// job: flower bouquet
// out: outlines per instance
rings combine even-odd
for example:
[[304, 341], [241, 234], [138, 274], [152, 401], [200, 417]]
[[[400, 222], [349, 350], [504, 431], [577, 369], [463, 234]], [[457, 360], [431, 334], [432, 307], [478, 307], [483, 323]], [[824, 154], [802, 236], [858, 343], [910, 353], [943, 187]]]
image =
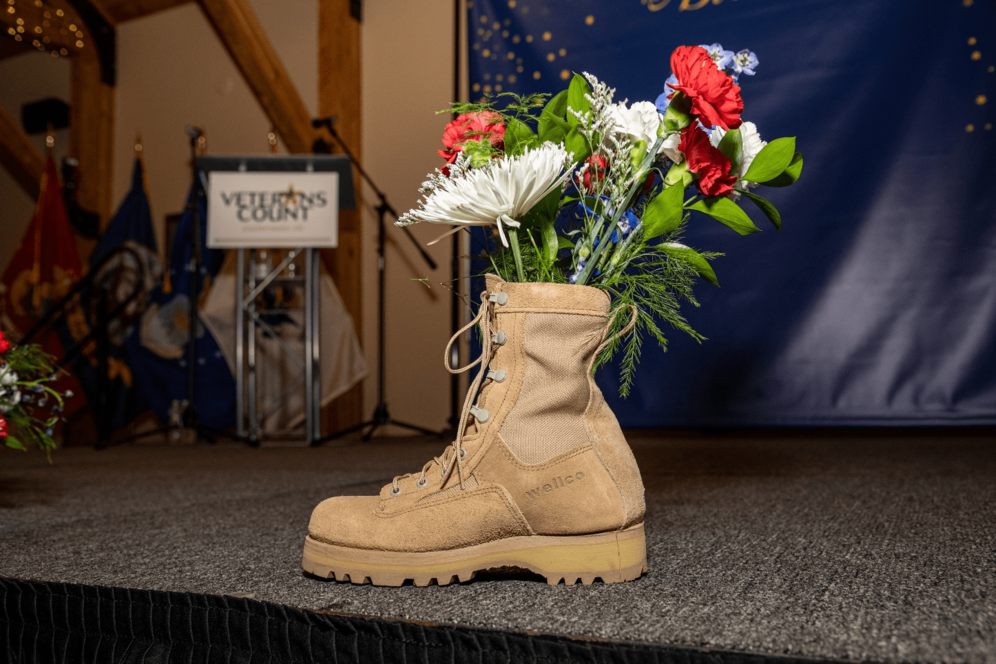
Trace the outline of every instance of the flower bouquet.
[[60, 393], [47, 385], [57, 379], [58, 371], [54, 364], [54, 358], [36, 345], [13, 345], [0, 331], [0, 439], [7, 448], [26, 450], [27, 445], [35, 445], [49, 453], [56, 447], [51, 436], [64, 408], [64, 400], [73, 396], [71, 391]]
[[614, 102], [614, 90], [590, 74], [574, 75], [567, 89], [555, 95], [504, 93], [472, 103], [456, 103], [449, 111], [460, 114], [446, 128], [440, 153], [448, 162], [423, 184], [420, 204], [397, 221], [400, 226], [423, 222], [454, 225], [443, 237], [475, 225], [492, 229], [484, 253], [491, 270], [507, 282], [546, 282], [592, 286], [608, 292], [613, 306], [611, 334], [595, 365], [605, 363], [620, 348], [629, 317], [614, 315], [627, 308], [634, 312], [635, 328], [627, 343], [622, 365], [621, 394], [628, 394], [644, 335], [649, 332], [666, 351], [667, 342], [659, 320], [702, 341], [679, 310], [682, 299], [698, 307], [692, 291], [696, 277], [719, 285], [709, 261], [720, 254], [698, 251], [682, 243], [681, 238], [693, 212], [702, 213], [744, 236], [759, 230], [740, 206], [748, 199], [779, 229], [782, 221], [776, 207], [754, 191], [758, 186], [785, 187], [799, 179], [804, 164], [792, 137], [763, 142], [754, 123], [742, 121], [743, 104], [738, 78], [754, 75], [758, 60], [750, 50], [734, 53], [716, 45], [678, 47], [671, 56], [671, 75], [657, 101]]

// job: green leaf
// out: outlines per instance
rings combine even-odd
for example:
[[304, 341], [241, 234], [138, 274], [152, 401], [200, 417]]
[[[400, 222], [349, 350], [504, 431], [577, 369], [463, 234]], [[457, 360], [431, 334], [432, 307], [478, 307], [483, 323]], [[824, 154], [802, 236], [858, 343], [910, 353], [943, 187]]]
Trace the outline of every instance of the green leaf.
[[26, 451], [26, 448], [20, 440], [10, 435], [9, 434], [5, 440], [5, 445], [9, 448], [19, 450]]
[[539, 118], [538, 127], [538, 136], [541, 143], [549, 141], [555, 143], [563, 143], [566, 136], [570, 129], [569, 125], [564, 119], [550, 115], [545, 109]]
[[587, 140], [579, 131], [575, 125], [568, 133], [565, 138], [564, 145], [567, 151], [573, 153], [575, 162], [580, 162], [587, 158], [591, 153]]
[[647, 205], [642, 218], [642, 222], [644, 230], [644, 237], [648, 240], [663, 235], [672, 231], [680, 225], [684, 213], [683, 204], [684, 187], [680, 185], [672, 185], [666, 188]]
[[673, 243], [666, 243], [659, 246], [670, 256], [688, 263], [702, 279], [715, 286], [719, 287], [718, 279], [713, 269], [707, 260], [697, 252], [689, 247]]
[[513, 155], [521, 154], [528, 148], [538, 147], [540, 144], [539, 139], [529, 126], [523, 122], [515, 118], [508, 118], [506, 124], [505, 139], [506, 153]]
[[590, 109], [590, 101], [585, 97], [592, 92], [590, 86], [584, 77], [575, 73], [568, 88], [566, 118], [567, 123], [573, 129], [581, 123], [571, 110], [575, 111], [582, 114], [587, 113]]
[[564, 118], [568, 104], [568, 90], [566, 89], [558, 93], [550, 99], [544, 108], [544, 111], [548, 111], [557, 117]]
[[558, 249], [573, 249], [575, 245], [571, 242], [569, 238], [558, 236]]
[[722, 223], [741, 235], [751, 234], [760, 230], [754, 224], [747, 215], [736, 203], [725, 197], [710, 197], [697, 201], [688, 208], [702, 212]]
[[730, 173], [735, 174], [739, 174], [743, 158], [743, 142], [742, 135], [739, 128], [726, 132], [717, 148], [731, 161], [731, 168]]
[[781, 174], [774, 178], [761, 184], [771, 187], [785, 187], [795, 183], [801, 175], [803, 167], [803, 156], [796, 151], [790, 164]]
[[555, 219], [550, 220], [540, 224], [540, 229], [543, 247], [543, 259], [548, 268], [556, 259], [557, 253], [559, 249], [559, 243], [555, 228]]
[[562, 143], [571, 126], [564, 120], [568, 102], [568, 90], [563, 90], [552, 98], [544, 108], [538, 121], [538, 135], [541, 142], [547, 142]]
[[749, 169], [742, 179], [752, 182], [762, 183], [771, 180], [781, 174], [792, 163], [795, 150], [795, 137], [786, 137], [776, 139], [767, 144], [756, 156], [752, 162]]
[[744, 195], [756, 204], [759, 209], [766, 215], [775, 227], [779, 230], [781, 229], [781, 219], [780, 214], [776, 208], [768, 201], [762, 197], [744, 190], [739, 190], [742, 195]]

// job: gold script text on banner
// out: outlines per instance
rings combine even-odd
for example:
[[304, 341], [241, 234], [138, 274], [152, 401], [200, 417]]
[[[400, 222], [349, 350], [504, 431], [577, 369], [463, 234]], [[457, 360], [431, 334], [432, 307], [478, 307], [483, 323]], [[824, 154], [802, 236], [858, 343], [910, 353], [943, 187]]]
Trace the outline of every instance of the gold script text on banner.
[[[692, 11], [700, 9], [710, 4], [715, 5], [721, 4], [724, 0], [681, 0], [677, 10], [682, 11]], [[642, 3], [646, 5], [649, 11], [654, 12], [660, 11], [669, 5], [672, 0], [643, 0]]]

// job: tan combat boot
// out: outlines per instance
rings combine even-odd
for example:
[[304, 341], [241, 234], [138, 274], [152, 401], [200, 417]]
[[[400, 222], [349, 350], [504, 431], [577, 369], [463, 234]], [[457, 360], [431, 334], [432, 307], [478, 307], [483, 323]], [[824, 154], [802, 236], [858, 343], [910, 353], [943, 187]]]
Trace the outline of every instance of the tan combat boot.
[[[303, 570], [320, 577], [398, 587], [410, 578], [418, 586], [470, 580], [477, 571], [510, 566], [528, 569], [547, 578], [548, 583], [589, 584], [599, 577], [607, 583], [637, 579], [646, 569], [643, 485], [637, 464], [616, 420], [593, 379], [591, 368], [607, 329], [610, 300], [605, 292], [591, 287], [542, 283], [508, 283], [489, 274], [478, 317], [484, 339], [481, 371], [471, 386], [455, 442], [419, 472], [398, 477], [377, 496], [338, 497], [325, 500], [313, 511], [304, 550]], [[471, 405], [483, 380], [476, 407]]]

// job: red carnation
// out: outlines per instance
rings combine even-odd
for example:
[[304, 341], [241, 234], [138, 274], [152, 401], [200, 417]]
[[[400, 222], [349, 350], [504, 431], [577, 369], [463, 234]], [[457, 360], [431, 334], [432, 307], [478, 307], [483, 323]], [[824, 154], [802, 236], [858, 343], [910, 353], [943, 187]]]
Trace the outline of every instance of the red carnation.
[[4, 333], [0, 330], [0, 354], [7, 352], [10, 348], [11, 344], [5, 337]]
[[578, 183], [580, 188], [586, 193], [592, 193], [600, 187], [601, 183], [604, 179], [609, 166], [608, 161], [602, 156], [593, 154], [584, 161], [588, 166]]
[[0, 439], [5, 439], [7, 436], [7, 424], [5, 419], [0, 415]]
[[725, 196], [732, 192], [737, 177], [730, 174], [732, 165], [729, 159], [717, 148], [711, 145], [708, 135], [698, 125], [691, 125], [682, 131], [682, 138], [678, 150], [685, 155], [689, 171], [698, 175], [697, 186], [702, 195], [713, 197], [718, 196]]
[[[445, 149], [437, 150], [437, 154], [446, 159], [448, 164], [452, 164], [463, 149], [464, 144], [468, 141], [475, 141], [482, 142], [488, 138], [494, 146], [503, 143], [505, 128], [500, 114], [490, 111], [483, 111], [476, 113], [462, 114], [446, 125], [442, 139]], [[442, 172], [447, 173], [448, 169], [444, 168]]]
[[691, 101], [691, 113], [710, 126], [720, 126], [728, 130], [738, 128], [742, 123], [740, 116], [743, 110], [743, 104], [740, 87], [734, 83], [732, 78], [720, 70], [706, 50], [699, 46], [681, 46], [674, 51], [671, 58], [671, 68], [678, 82], [668, 86], [687, 95]]

